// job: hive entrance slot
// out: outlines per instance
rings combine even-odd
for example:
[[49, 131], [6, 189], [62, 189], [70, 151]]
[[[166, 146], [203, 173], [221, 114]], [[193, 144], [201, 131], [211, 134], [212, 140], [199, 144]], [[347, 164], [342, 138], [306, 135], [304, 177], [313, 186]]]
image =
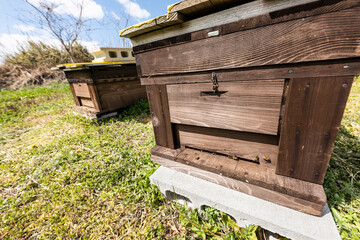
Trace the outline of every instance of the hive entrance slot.
[[[253, 160], [240, 157], [233, 155], [235, 156], [231, 156], [226, 154], [214, 152], [206, 150], [196, 148], [187, 146], [184, 146], [185, 148], [198, 151], [201, 152], [207, 153], [212, 155], [216, 155], [226, 157], [232, 160], [239, 161], [244, 161], [256, 164], [260, 164], [258, 155], [254, 160], [253, 158]], [[201, 159], [196, 159], [199, 160]]]

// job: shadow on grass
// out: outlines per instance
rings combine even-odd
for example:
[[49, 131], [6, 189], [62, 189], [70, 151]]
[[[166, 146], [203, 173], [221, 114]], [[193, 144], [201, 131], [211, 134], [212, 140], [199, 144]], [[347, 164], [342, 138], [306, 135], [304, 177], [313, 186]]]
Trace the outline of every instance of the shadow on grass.
[[134, 121], [136, 122], [145, 124], [151, 121], [150, 114], [149, 105], [147, 100], [140, 100], [129, 106], [122, 109], [118, 115], [112, 117], [101, 119], [94, 121], [94, 123], [99, 125], [108, 124], [109, 122], [118, 121]]

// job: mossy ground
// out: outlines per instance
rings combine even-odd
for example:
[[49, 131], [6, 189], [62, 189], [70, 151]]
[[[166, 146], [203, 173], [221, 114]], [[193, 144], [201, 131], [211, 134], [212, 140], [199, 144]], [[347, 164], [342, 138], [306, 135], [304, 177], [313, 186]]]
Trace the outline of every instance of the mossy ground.
[[[15, 91], [4, 89], [0, 91], [0, 239], [164, 239], [181, 238], [192, 239], [196, 238], [229, 239], [260, 239], [261, 229], [253, 226], [243, 229], [238, 228], [228, 216], [211, 208], [206, 208], [200, 211], [190, 210], [173, 203], [167, 203], [157, 188], [150, 184], [149, 176], [159, 167], [150, 160], [150, 149], [155, 144], [147, 101], [139, 101], [133, 106], [126, 108], [119, 116], [101, 121], [91, 121], [72, 112], [73, 101], [68, 84], [55, 84], [47, 86], [23, 88]], [[326, 178], [324, 184], [330, 206], [344, 239], [359, 239], [360, 229], [360, 163], [360, 117], [360, 82], [358, 79], [354, 84]]]

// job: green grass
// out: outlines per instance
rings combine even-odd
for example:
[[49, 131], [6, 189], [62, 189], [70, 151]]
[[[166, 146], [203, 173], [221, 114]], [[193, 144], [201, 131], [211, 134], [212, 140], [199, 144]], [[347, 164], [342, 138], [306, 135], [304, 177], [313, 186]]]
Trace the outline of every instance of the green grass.
[[[125, 109], [119, 117], [93, 122], [72, 113], [73, 100], [68, 84], [55, 84], [41, 87], [27, 87], [15, 91], [0, 89], [0, 239], [118, 239], [195, 239], [256, 239], [262, 234], [262, 230], [255, 226], [250, 226], [245, 229], [238, 228], [228, 216], [211, 208], [205, 208], [200, 211], [191, 210], [176, 204], [166, 202], [158, 189], [150, 184], [149, 177], [158, 167], [150, 159], [150, 149], [155, 144], [147, 101], [141, 101]], [[330, 206], [342, 235], [344, 239], [358, 239], [360, 231], [359, 221], [360, 201], [359, 195], [360, 183], [359, 105], [360, 82], [358, 79], [354, 84], [339, 135], [336, 141], [329, 169], [324, 184]]]

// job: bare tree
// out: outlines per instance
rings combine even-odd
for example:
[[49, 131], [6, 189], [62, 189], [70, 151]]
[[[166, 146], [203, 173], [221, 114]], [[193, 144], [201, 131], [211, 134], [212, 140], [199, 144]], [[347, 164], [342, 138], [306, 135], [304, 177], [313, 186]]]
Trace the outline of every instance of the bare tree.
[[47, 31], [57, 39], [61, 44], [70, 58], [71, 62], [74, 62], [74, 58], [73, 49], [76, 42], [80, 34], [86, 32], [90, 31], [88, 24], [89, 19], [85, 20], [83, 17], [84, 1], [77, 3], [73, 2], [77, 9], [77, 17], [69, 14], [62, 14], [56, 13], [55, 9], [60, 6], [59, 4], [49, 3], [44, 1], [40, 1], [38, 5], [34, 5], [28, 0], [23, 0], [28, 4], [35, 10], [35, 21], [33, 16], [24, 21], [35, 23], [38, 27]]
[[[116, 15], [109, 15], [108, 18], [112, 24], [115, 28], [118, 33], [121, 30], [119, 29], [127, 28], [129, 24], [130, 18], [131, 17], [130, 13], [123, 13], [121, 17]], [[126, 38], [121, 37], [122, 43], [120, 43], [120, 47], [130, 47], [129, 40]]]

